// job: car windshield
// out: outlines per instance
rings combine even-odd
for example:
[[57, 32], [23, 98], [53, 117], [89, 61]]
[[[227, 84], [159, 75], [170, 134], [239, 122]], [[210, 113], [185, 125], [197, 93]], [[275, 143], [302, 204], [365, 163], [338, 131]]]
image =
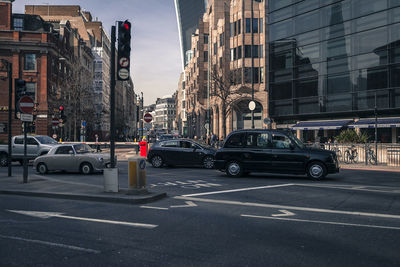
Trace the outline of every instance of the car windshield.
[[35, 136], [36, 139], [42, 144], [57, 144], [57, 140], [56, 142], [53, 138], [46, 136]]
[[291, 134], [290, 135], [291, 138], [302, 150], [305, 146], [302, 141], [298, 139], [295, 135]]
[[74, 145], [74, 148], [77, 154], [92, 153], [93, 151], [89, 145], [85, 144], [77, 144], [79, 145]]

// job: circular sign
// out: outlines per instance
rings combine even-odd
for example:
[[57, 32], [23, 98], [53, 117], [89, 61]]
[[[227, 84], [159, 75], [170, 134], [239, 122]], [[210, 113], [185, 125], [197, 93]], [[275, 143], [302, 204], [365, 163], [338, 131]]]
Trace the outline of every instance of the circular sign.
[[24, 96], [20, 99], [19, 104], [19, 108], [21, 112], [26, 113], [32, 113], [34, 108], [34, 101], [31, 97], [27, 96]]
[[121, 59], [120, 57], [119, 63], [122, 68], [124, 68], [128, 67], [129, 63], [129, 59], [126, 57], [122, 57]]
[[204, 125], [205, 129], [209, 130], [209, 124], [207, 123]]
[[120, 69], [118, 73], [119, 78], [124, 80], [127, 79], [128, 79], [129, 75], [129, 71], [125, 68], [121, 69]]
[[250, 111], [254, 111], [256, 107], [256, 105], [255, 101], [250, 101], [249, 103], [249, 107]]
[[52, 137], [53, 139], [57, 139], [57, 134], [53, 134]]
[[146, 113], [144, 116], [144, 121], [148, 123], [150, 123], [151, 122], [153, 118], [151, 114], [150, 113]]
[[271, 119], [269, 118], [264, 118], [263, 122], [265, 123], [263, 124], [267, 124], [271, 123]]

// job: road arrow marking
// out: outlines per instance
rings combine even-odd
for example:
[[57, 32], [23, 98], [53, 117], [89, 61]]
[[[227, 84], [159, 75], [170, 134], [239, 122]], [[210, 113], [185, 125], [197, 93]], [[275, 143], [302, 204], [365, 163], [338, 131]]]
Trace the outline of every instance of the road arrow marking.
[[63, 213], [53, 212], [45, 212], [31, 211], [13, 210], [9, 210], [7, 211], [11, 212], [24, 215], [45, 219], [53, 217], [68, 219], [85, 221], [103, 223], [119, 225], [122, 225], [134, 227], [138, 227], [150, 229], [156, 228], [159, 225], [147, 224], [139, 223], [135, 223], [120, 221], [105, 220], [99, 219], [88, 218], [80, 217], [76, 217], [63, 215]]
[[273, 217], [280, 217], [289, 216], [293, 216], [296, 214], [294, 213], [293, 213], [287, 210], [280, 210], [278, 211], [282, 213], [280, 214], [272, 214]]
[[194, 203], [195, 202], [189, 201], [184, 202], [188, 205], [183, 205], [169, 206], [172, 208], [180, 208], [191, 207], [195, 207], [198, 205]]

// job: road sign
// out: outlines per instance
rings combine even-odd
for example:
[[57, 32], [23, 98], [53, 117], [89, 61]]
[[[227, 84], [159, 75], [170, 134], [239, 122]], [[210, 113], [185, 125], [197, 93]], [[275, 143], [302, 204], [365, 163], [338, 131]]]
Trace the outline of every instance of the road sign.
[[53, 118], [52, 121], [52, 125], [54, 126], [58, 126], [59, 122], [60, 121], [56, 118]]
[[26, 114], [22, 113], [21, 116], [21, 121], [26, 122], [33, 122], [33, 115], [31, 114]]
[[151, 122], [153, 118], [151, 114], [150, 113], [146, 113], [144, 116], [144, 121], [148, 123], [150, 123]]
[[152, 124], [150, 123], [145, 123], [144, 126], [145, 129], [150, 130], [152, 128]]
[[120, 57], [119, 63], [122, 68], [127, 68], [129, 65], [129, 59], [126, 57], [122, 57], [121, 59]]
[[129, 75], [129, 73], [128, 69], [124, 68], [123, 68], [119, 70], [118, 73], [118, 77], [123, 80], [124, 80], [128, 79]]
[[86, 121], [82, 121], [82, 125], [81, 123], [82, 127], [86, 127], [87, 123]]
[[32, 113], [34, 108], [34, 101], [31, 97], [27, 96], [24, 96], [20, 98], [19, 104], [19, 108], [21, 112], [26, 113]]
[[57, 134], [53, 134], [52, 137], [53, 139], [57, 139]]
[[250, 101], [249, 103], [249, 107], [250, 111], [254, 111], [256, 107], [256, 103], [254, 101]]

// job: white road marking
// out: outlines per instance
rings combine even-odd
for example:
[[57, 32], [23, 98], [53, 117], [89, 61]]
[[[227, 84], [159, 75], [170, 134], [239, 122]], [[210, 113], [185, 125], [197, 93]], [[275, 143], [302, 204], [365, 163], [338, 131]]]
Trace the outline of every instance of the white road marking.
[[328, 188], [347, 190], [362, 191], [372, 192], [387, 193], [399, 193], [400, 191], [400, 190], [394, 190], [388, 189], [386, 190], [382, 188], [371, 186], [359, 186], [353, 187], [355, 186], [341, 185], [332, 185], [326, 184], [328, 185], [314, 184], [294, 184], [294, 185], [306, 187]]
[[172, 208], [180, 208], [191, 207], [195, 207], [198, 205], [194, 203], [195, 202], [189, 201], [184, 202], [188, 205], [183, 205], [169, 206]]
[[12, 210], [8, 210], [8, 211], [29, 216], [37, 217], [45, 219], [53, 217], [68, 219], [85, 221], [103, 223], [128, 226], [145, 228], [152, 229], [157, 227], [159, 225], [148, 224], [119, 221], [106, 220], [80, 217], [68, 216], [62, 214], [64, 213], [50, 212], [44, 212], [30, 211]]
[[277, 217], [292, 216], [293, 216], [296, 214], [286, 210], [278, 210], [282, 213], [278, 214], [273, 214], [270, 216]]
[[228, 193], [235, 192], [246, 191], [262, 189], [273, 188], [291, 186], [295, 184], [280, 184], [278, 185], [274, 185], [257, 187], [245, 188], [236, 189], [219, 191], [208, 192], [200, 193], [193, 194], [183, 195], [183, 197], [188, 197], [199, 196], [210, 195]]
[[333, 222], [327, 221], [307, 220], [298, 219], [284, 218], [280, 218], [264, 216], [250, 215], [243, 214], [240, 216], [244, 217], [255, 218], [265, 219], [278, 220], [285, 221], [304, 222], [311, 223], [326, 224], [337, 225], [350, 226], [359, 227], [376, 228], [383, 229], [400, 230], [400, 227], [381, 226], [377, 225], [354, 224], [349, 223]]
[[91, 253], [98, 254], [102, 252], [100, 251], [91, 249], [80, 247], [69, 245], [58, 243], [49, 242], [40, 240], [27, 239], [19, 237], [13, 236], [8, 236], [0, 235], [0, 238], [6, 239], [10, 239], [19, 241], [23, 241], [33, 243], [50, 246], [57, 247], [65, 249], [69, 249], [74, 250]]
[[140, 206], [140, 208], [152, 209], [163, 210], [168, 210], [169, 208], [158, 207], [148, 206]]
[[363, 212], [344, 211], [340, 210], [335, 210], [315, 208], [303, 207], [296, 206], [278, 205], [273, 204], [255, 203], [247, 202], [233, 201], [223, 200], [209, 199], [197, 198], [181, 196], [177, 196], [176, 199], [190, 200], [198, 202], [202, 202], [211, 203], [231, 205], [244, 206], [256, 207], [269, 208], [279, 209], [294, 210], [311, 212], [324, 213], [336, 214], [351, 215], [359, 216], [376, 217], [383, 218], [400, 219], [400, 215], [390, 214], [369, 213]]

